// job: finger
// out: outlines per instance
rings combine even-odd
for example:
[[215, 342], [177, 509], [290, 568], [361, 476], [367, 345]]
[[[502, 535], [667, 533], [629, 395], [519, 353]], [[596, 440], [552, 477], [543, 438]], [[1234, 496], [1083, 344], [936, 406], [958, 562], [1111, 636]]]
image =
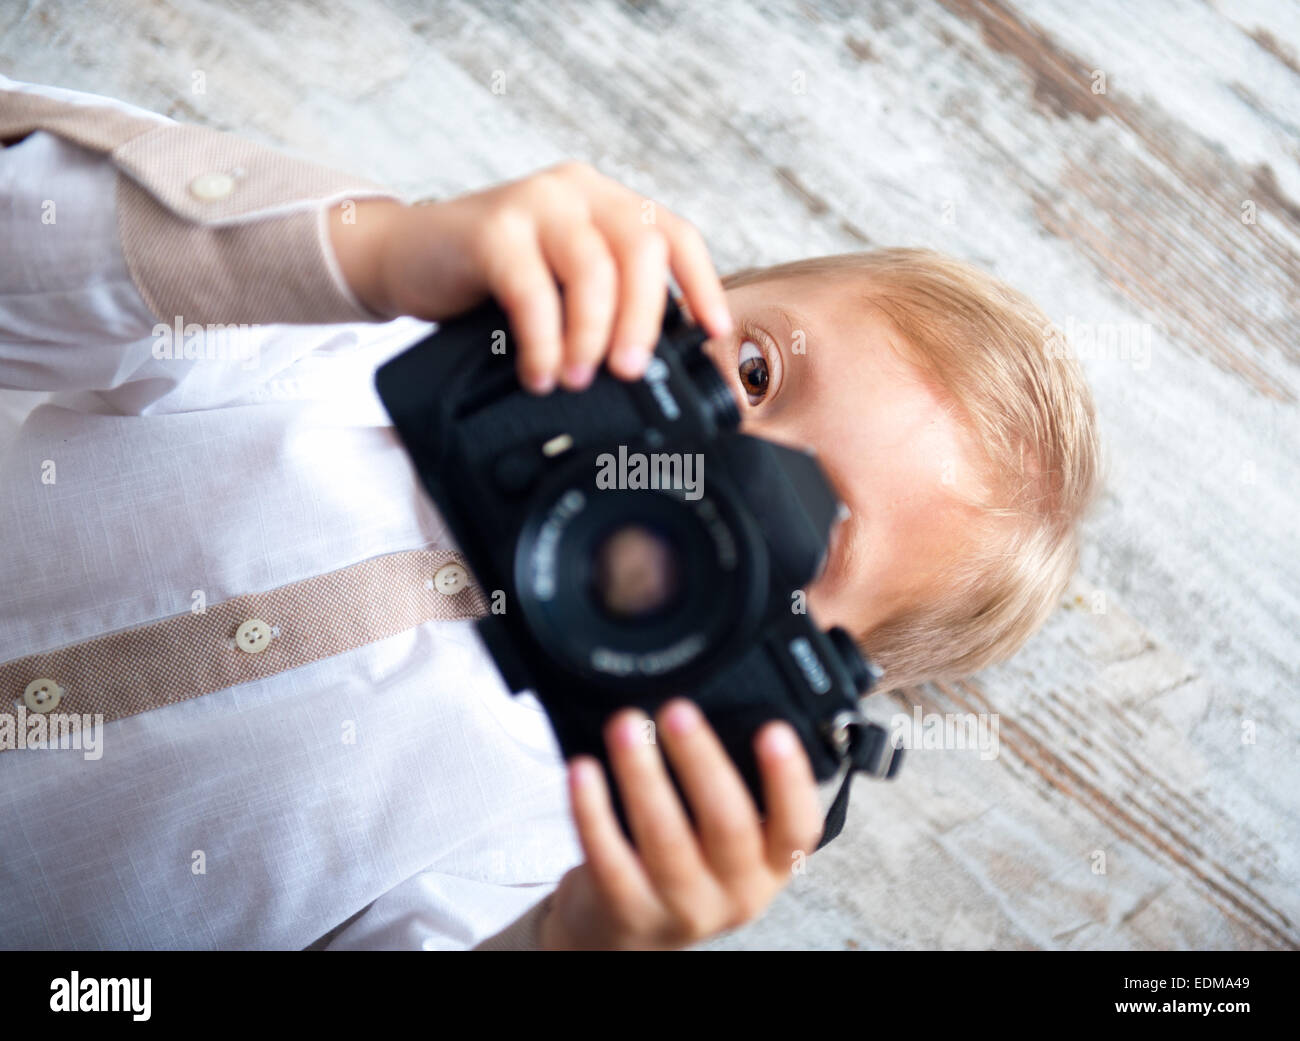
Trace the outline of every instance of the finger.
[[695, 817], [696, 830], [706, 858], [716, 877], [725, 882], [752, 875], [755, 867], [765, 861], [765, 848], [757, 808], [739, 773], [714, 731], [698, 708], [687, 699], [674, 699], [664, 705], [659, 714], [659, 729], [670, 760]]
[[708, 879], [707, 870], [684, 809], [670, 781], [654, 737], [654, 728], [639, 710], [631, 709], [616, 714], [606, 726], [606, 739], [615, 778], [640, 860], [659, 898], [676, 913], [693, 920], [706, 896], [702, 884]]
[[535, 393], [546, 393], [554, 387], [562, 352], [560, 332], [560, 305], [558, 289], [538, 242], [532, 222], [522, 219], [499, 219], [497, 227], [485, 237], [490, 251], [487, 265], [487, 286], [508, 316], [518, 349], [517, 365], [520, 381]]
[[563, 383], [572, 390], [582, 389], [590, 382], [609, 345], [613, 325], [618, 284], [618, 269], [602, 235], [591, 224], [566, 221], [548, 225], [543, 234], [543, 250], [564, 289], [564, 353], [559, 375]]
[[662, 221], [661, 229], [669, 245], [669, 265], [692, 315], [711, 337], [723, 337], [732, 334], [734, 325], [722, 285], [702, 236], [692, 224], [669, 213]]
[[820, 840], [823, 824], [817, 787], [808, 758], [793, 728], [785, 721], [773, 721], [761, 728], [754, 739], [762, 779], [767, 816], [764, 827], [767, 862], [776, 871], [786, 872], [790, 869], [793, 855], [798, 852], [811, 854]]
[[634, 230], [617, 232], [611, 242], [619, 270], [619, 304], [609, 363], [610, 370], [616, 375], [630, 380], [642, 375], [659, 339], [667, 297], [668, 243], [654, 227], [636, 226]]
[[609, 904], [620, 909], [624, 916], [629, 916], [638, 908], [654, 908], [656, 904], [651, 884], [617, 821], [601, 765], [591, 756], [579, 756], [569, 766], [569, 792], [572, 811], [585, 859], [597, 889]]

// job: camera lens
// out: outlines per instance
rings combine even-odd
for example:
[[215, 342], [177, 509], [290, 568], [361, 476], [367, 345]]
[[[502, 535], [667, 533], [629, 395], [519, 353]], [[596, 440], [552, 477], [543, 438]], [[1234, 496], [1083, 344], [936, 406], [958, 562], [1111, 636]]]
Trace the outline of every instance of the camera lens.
[[613, 620], [636, 621], [662, 612], [676, 601], [681, 588], [682, 578], [679, 553], [672, 541], [659, 531], [640, 523], [630, 523], [618, 527], [603, 537], [594, 551], [592, 578], [592, 594], [599, 608]]
[[[770, 589], [769, 556], [763, 549], [760, 532], [722, 483], [696, 500], [675, 488], [598, 486], [595, 454], [583, 453], [550, 474], [534, 494], [515, 548], [514, 577], [523, 618], [540, 650], [555, 665], [603, 689], [608, 684], [647, 691], [667, 690], [705, 675], [707, 663], [748, 644], [757, 631]], [[669, 455], [679, 445], [667, 442], [654, 446]]]
[[686, 369], [699, 395], [702, 406], [720, 430], [736, 430], [740, 423], [740, 414], [736, 400], [728, 384], [711, 361], [702, 351], [698, 349], [685, 358]]

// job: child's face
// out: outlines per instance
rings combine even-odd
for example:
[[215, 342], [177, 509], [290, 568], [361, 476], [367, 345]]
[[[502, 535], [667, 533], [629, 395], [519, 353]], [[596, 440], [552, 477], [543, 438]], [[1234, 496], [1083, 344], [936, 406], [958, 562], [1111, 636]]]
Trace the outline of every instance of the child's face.
[[923, 381], [919, 372], [889, 345], [900, 337], [885, 317], [867, 304], [861, 276], [843, 275], [766, 280], [727, 291], [738, 332], [727, 339], [709, 341], [706, 352], [729, 378], [742, 404], [742, 431], [799, 447], [812, 447], [852, 516], [834, 529], [826, 569], [807, 589], [810, 610], [820, 626], [842, 625], [856, 634], [871, 628], [918, 601], [942, 594], [936, 579], [942, 568], [966, 549], [970, 508], [956, 501], [953, 494], [974, 495], [982, 491], [976, 474], [968, 464], [964, 429]]

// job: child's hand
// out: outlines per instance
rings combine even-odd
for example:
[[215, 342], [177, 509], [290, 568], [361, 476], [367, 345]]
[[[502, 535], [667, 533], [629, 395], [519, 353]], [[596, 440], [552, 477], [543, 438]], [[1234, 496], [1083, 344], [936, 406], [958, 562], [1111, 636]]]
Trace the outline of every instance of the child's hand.
[[[339, 205], [331, 213], [331, 240], [345, 279], [361, 301], [381, 315], [411, 315], [437, 322], [468, 310], [491, 294], [507, 312], [519, 351], [519, 376], [525, 385], [543, 394], [559, 382], [572, 389], [584, 388], [608, 353], [611, 372], [628, 379], [641, 375], [658, 339], [670, 269], [690, 311], [711, 336], [726, 336], [732, 328], [724, 294], [702, 238], [691, 224], [581, 163], [565, 163], [523, 179], [453, 199], [408, 207], [384, 199]], [[564, 287], [563, 306], [555, 283]]]
[[[676, 698], [661, 708], [654, 731], [638, 709], [623, 710], [606, 725], [606, 743], [637, 847], [633, 848], [617, 823], [599, 763], [590, 757], [576, 757], [570, 764], [570, 799], [587, 862], [564, 875], [541, 926], [541, 944], [548, 949], [680, 948], [738, 926], [758, 916], [790, 878], [795, 854], [814, 850], [824, 827], [817, 790], [808, 759], [793, 730], [783, 722], [767, 723], [755, 738], [768, 815], [762, 822], [748, 790], [709, 724], [692, 702]], [[694, 830], [670, 781], [656, 744], [646, 735], [658, 731], [696, 819]]]

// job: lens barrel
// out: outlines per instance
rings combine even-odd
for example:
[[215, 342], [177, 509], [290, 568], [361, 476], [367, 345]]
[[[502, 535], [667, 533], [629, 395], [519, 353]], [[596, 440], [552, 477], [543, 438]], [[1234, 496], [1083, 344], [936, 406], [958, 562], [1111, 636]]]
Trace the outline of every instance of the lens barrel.
[[702, 407], [720, 431], [728, 431], [738, 429], [740, 422], [740, 413], [730, 388], [710, 359], [701, 351], [697, 349], [688, 353], [684, 363], [687, 374], [700, 394]]

